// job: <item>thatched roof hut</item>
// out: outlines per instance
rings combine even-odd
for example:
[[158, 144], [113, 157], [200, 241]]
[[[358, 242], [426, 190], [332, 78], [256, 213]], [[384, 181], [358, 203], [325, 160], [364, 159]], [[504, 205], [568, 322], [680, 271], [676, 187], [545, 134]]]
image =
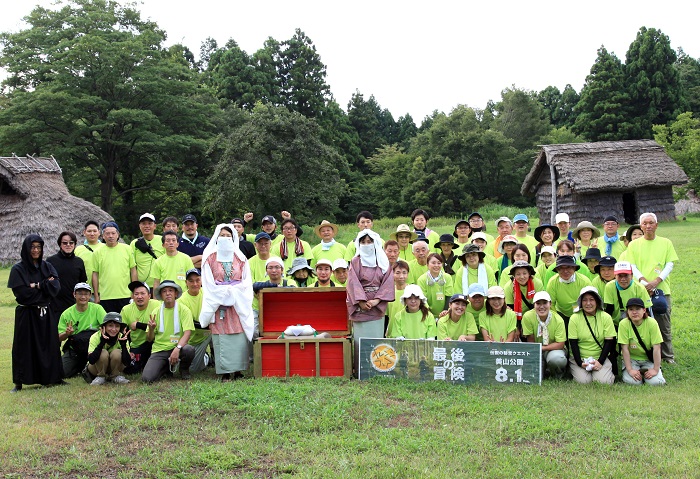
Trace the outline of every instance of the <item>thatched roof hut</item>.
[[14, 263], [19, 260], [21, 244], [27, 234], [38, 233], [44, 238], [45, 244], [44, 258], [59, 251], [56, 240], [59, 233], [63, 231], [73, 231], [80, 239], [80, 233], [86, 220], [93, 219], [99, 223], [112, 219], [109, 215], [94, 204], [71, 195], [64, 182], [61, 169], [54, 158], [17, 157], [13, 153], [13, 157], [0, 157], [0, 232], [0, 264]]
[[554, 216], [558, 213], [568, 213], [573, 226], [584, 219], [600, 224], [606, 216], [613, 215], [629, 223], [635, 223], [640, 214], [647, 211], [654, 212], [660, 220], [671, 220], [675, 218], [675, 213], [672, 186], [685, 184], [689, 180], [682, 169], [668, 156], [663, 147], [652, 140], [631, 140], [549, 145], [543, 146], [521, 188], [522, 195], [535, 195], [541, 222], [554, 222]]

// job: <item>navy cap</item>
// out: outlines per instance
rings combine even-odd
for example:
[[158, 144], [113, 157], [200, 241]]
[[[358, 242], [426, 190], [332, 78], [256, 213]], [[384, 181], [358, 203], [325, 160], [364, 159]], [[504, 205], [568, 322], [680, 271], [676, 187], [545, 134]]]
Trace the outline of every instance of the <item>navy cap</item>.
[[275, 224], [276, 226], [277, 222], [273, 215], [268, 215], [263, 217], [261, 223], [269, 222]]
[[254, 242], [258, 242], [259, 240], [266, 239], [271, 240], [271, 238], [269, 234], [265, 232], [261, 232], [256, 234]]
[[197, 221], [196, 217], [192, 214], [188, 214], [184, 215], [181, 222], [184, 224], [185, 222], [190, 221], [197, 223]]
[[466, 295], [462, 294], [455, 294], [450, 298], [449, 302], [450, 304], [456, 301], [464, 301], [465, 303], [469, 303], [469, 301]]
[[479, 218], [483, 219], [482, 215], [478, 212], [472, 212], [468, 217], [468, 219], [471, 219], [473, 217], [479, 217]]
[[245, 226], [245, 223], [243, 219], [239, 218], [234, 218], [231, 220], [231, 224], [237, 224], [237, 223], [242, 225]]
[[646, 308], [645, 307], [643, 300], [639, 298], [633, 297], [628, 300], [626, 304], [626, 308], [629, 308], [634, 306], [642, 308]]
[[189, 278], [191, 274], [196, 274], [200, 276], [201, 276], [201, 273], [199, 269], [197, 268], [192, 268], [186, 271], [186, 279], [190, 279]]

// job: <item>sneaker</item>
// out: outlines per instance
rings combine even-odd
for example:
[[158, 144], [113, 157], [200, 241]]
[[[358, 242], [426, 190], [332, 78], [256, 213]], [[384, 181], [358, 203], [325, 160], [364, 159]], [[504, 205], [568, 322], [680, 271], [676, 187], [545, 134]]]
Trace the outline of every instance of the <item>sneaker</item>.
[[112, 379], [112, 383], [113, 382], [117, 384], [128, 384], [130, 381], [123, 376], [122, 375], [118, 375]]
[[183, 380], [187, 380], [191, 379], [191, 375], [189, 369], [181, 369], [181, 377]]
[[675, 360], [672, 358], [663, 358], [663, 361], [669, 364], [676, 364]]
[[91, 385], [103, 385], [106, 383], [106, 379], [103, 377], [97, 376], [99, 377], [95, 377], [95, 378], [91, 383]]

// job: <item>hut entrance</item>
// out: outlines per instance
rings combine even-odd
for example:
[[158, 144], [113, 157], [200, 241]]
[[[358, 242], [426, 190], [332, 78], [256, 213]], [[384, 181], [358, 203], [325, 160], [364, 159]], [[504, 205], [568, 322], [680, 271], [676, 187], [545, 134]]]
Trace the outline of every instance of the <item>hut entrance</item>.
[[623, 201], [623, 210], [624, 218], [626, 223], [631, 225], [636, 224], [638, 216], [639, 215], [637, 205], [636, 196], [634, 192], [630, 192], [626, 193], [623, 193], [622, 197]]

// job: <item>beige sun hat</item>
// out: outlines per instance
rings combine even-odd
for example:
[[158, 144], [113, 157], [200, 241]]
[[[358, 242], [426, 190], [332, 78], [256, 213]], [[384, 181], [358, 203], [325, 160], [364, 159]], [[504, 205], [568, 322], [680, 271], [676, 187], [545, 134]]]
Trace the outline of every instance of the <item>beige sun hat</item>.
[[396, 231], [390, 234], [390, 239], [396, 241], [397, 239], [397, 235], [401, 233], [406, 233], [411, 235], [410, 240], [411, 242], [416, 240], [418, 237], [417, 233], [411, 230], [407, 224], [401, 224], [397, 227]]
[[320, 231], [321, 228], [327, 226], [331, 227], [333, 231], [333, 236], [337, 235], [338, 231], [338, 226], [326, 220], [323, 220], [319, 225], [314, 228], [314, 233], [320, 238], [321, 238]]
[[589, 221], [581, 221], [577, 226], [572, 232], [572, 236], [576, 239], [580, 240], [579, 234], [581, 230], [586, 229], [590, 229], [592, 232], [592, 239], [600, 237], [600, 230]]

